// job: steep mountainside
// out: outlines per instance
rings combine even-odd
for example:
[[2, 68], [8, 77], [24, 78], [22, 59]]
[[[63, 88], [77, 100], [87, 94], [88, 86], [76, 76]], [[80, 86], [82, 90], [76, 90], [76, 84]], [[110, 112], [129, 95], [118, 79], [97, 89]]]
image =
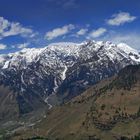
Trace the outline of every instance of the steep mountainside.
[[54, 108], [47, 113], [47, 117], [40, 122], [31, 129], [27, 127], [26, 132], [18, 131], [11, 137], [15, 140], [18, 140], [22, 138], [29, 138], [37, 136], [44, 137], [48, 138], [48, 140], [57, 140], [55, 139], [64, 140], [72, 140], [70, 139], [79, 140], [129, 140], [133, 137], [138, 135], [140, 132], [140, 72], [140, 65], [131, 66], [128, 66], [120, 71], [119, 74], [109, 79], [102, 81], [96, 85], [91, 87], [82, 94], [74, 98], [69, 102], [59, 107]]
[[78, 95], [92, 85], [95, 84], [101, 80], [112, 76], [125, 66], [131, 64], [136, 64], [140, 63], [140, 54], [135, 50], [131, 48], [125, 44], [120, 44], [116, 45], [110, 42], [100, 42], [91, 41], [87, 42], [84, 42], [80, 44], [70, 43], [64, 43], [52, 44], [44, 48], [38, 49], [23, 49], [22, 51], [10, 54], [4, 55], [0, 55], [0, 85], [10, 89], [12, 92], [18, 94], [16, 99], [19, 106], [19, 111], [23, 114], [29, 113], [35, 109], [41, 105], [47, 104], [49, 108], [50, 108], [56, 104], [59, 104], [69, 100], [74, 97]]
[[12, 92], [7, 88], [3, 86], [0, 86], [0, 120], [3, 121], [1, 120], [6, 119], [10, 117], [10, 118], [12, 117], [16, 117], [14, 118], [18, 117], [18, 105], [16, 101], [16, 98], [17, 94]]

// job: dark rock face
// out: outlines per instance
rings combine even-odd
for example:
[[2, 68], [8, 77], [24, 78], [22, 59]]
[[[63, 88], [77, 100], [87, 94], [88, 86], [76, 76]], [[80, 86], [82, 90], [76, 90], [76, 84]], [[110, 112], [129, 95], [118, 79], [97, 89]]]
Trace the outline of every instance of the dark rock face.
[[[62, 84], [59, 89], [59, 92], [63, 94], [64, 93], [68, 90], [69, 92], [69, 96], [76, 96], [73, 94], [78, 94], [82, 91], [86, 89], [87, 87], [95, 84], [100, 81], [100, 80], [111, 76], [118, 72], [119, 69], [114, 67], [113, 63], [111, 61], [110, 64], [107, 66], [104, 65], [106, 64], [102, 64], [102, 66], [98, 65], [95, 64], [95, 61], [91, 61], [92, 64], [90, 66], [89, 63], [84, 63], [83, 65], [77, 66], [77, 68], [72, 72], [74, 73], [68, 73], [68, 77], [66, 78]], [[89, 68], [92, 67], [93, 67], [93, 69]], [[119, 63], [118, 66], [119, 68]], [[94, 68], [95, 66], [95, 70]], [[116, 65], [117, 67], [117, 64]]]
[[13, 116], [16, 117], [18, 117], [19, 113], [18, 115], [18, 105], [16, 101], [16, 98], [17, 94], [13, 92], [12, 92], [7, 88], [3, 86], [0, 86], [0, 121], [2, 121], [4, 119], [8, 119], [10, 116], [11, 120]]

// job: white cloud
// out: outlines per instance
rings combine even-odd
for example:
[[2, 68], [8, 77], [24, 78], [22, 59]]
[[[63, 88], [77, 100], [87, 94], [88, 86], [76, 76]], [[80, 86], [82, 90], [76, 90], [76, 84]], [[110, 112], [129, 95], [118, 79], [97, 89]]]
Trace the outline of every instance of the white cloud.
[[108, 31], [104, 28], [99, 28], [96, 30], [94, 30], [90, 32], [88, 37], [91, 38], [97, 38], [101, 36], [106, 32]]
[[75, 28], [75, 26], [71, 24], [67, 25], [66, 25], [60, 28], [56, 28], [51, 31], [47, 32], [45, 36], [45, 37], [47, 40], [51, 40], [60, 36], [62, 36], [69, 33], [69, 32]]
[[85, 29], [84, 28], [80, 29], [77, 33], [77, 36], [80, 36], [85, 35], [88, 30], [89, 29]]
[[2, 39], [6, 37], [11, 36], [19, 35], [23, 37], [32, 37], [34, 33], [32, 29], [24, 27], [19, 23], [17, 22], [11, 22], [6, 19], [5, 19], [2, 17], [0, 17], [0, 39]]
[[3, 50], [7, 48], [8, 47], [4, 44], [0, 44], [0, 50]]
[[121, 13], [114, 14], [111, 18], [107, 20], [107, 24], [115, 26], [123, 25], [125, 23], [134, 21], [136, 18], [135, 16], [131, 16], [130, 13], [124, 12], [119, 12]]

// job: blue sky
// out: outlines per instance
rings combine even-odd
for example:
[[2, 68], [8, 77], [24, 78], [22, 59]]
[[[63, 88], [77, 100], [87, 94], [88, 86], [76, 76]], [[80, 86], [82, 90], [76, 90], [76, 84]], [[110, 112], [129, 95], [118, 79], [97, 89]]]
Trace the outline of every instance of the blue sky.
[[5, 53], [12, 52], [28, 47], [42, 47], [54, 42], [62, 42], [66, 41], [71, 42], [79, 42], [91, 39], [94, 40], [107, 40], [111, 41], [115, 43], [124, 42], [134, 48], [140, 50], [140, 4], [140, 0], [10, 0], [0, 0], [0, 53]]

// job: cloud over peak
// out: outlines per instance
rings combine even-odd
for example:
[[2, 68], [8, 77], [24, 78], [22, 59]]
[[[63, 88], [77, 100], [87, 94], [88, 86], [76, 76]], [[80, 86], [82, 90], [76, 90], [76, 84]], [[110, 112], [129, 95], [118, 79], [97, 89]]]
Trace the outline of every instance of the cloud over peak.
[[69, 32], [75, 28], [75, 26], [71, 24], [67, 25], [66, 25], [62, 27], [53, 29], [53, 30], [46, 33], [45, 37], [47, 40], [51, 40], [60, 36], [62, 36], [69, 33]]
[[80, 36], [85, 35], [88, 30], [89, 29], [83, 28], [81, 29], [77, 32], [77, 36]]
[[107, 32], [107, 29], [100, 27], [102, 28], [99, 28], [96, 30], [91, 31], [89, 34], [89, 38], [97, 38], [101, 36], [106, 32]]
[[131, 16], [130, 13], [126, 12], [119, 12], [119, 13], [112, 15], [112, 17], [111, 18], [107, 20], [107, 24], [109, 25], [116, 26], [123, 25], [124, 23], [128, 23], [133, 21], [137, 18], [135, 16]]

